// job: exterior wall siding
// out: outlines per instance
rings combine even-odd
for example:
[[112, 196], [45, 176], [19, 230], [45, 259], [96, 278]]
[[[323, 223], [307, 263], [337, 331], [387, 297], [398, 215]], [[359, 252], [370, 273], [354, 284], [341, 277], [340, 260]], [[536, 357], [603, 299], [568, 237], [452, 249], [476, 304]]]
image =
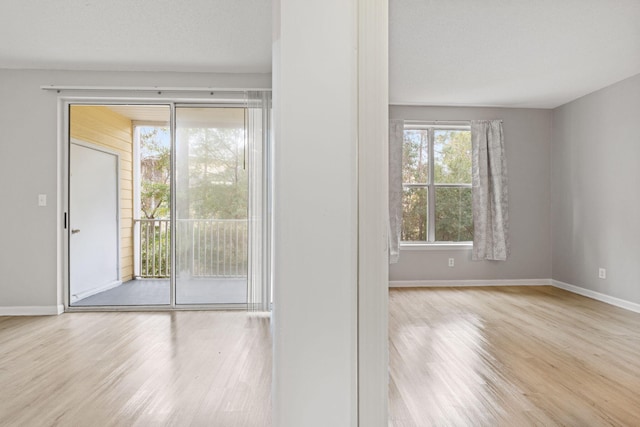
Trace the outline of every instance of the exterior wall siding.
[[124, 282], [132, 279], [134, 263], [133, 232], [133, 131], [131, 120], [103, 106], [95, 106], [73, 105], [70, 110], [70, 137], [76, 139], [107, 148], [118, 153], [120, 157], [120, 195], [121, 239], [120, 246], [121, 260], [120, 264], [121, 272], [121, 280]]

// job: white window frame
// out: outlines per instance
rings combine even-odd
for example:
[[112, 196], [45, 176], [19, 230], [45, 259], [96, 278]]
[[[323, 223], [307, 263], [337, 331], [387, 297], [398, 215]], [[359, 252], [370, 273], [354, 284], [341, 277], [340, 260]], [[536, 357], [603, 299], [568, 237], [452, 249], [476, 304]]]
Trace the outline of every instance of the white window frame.
[[473, 241], [452, 242], [435, 240], [435, 220], [436, 198], [435, 196], [437, 188], [472, 188], [472, 184], [461, 183], [449, 184], [435, 184], [435, 178], [434, 135], [436, 130], [453, 130], [470, 131], [470, 125], [466, 124], [450, 124], [405, 122], [403, 132], [407, 130], [428, 130], [428, 136], [427, 140], [428, 148], [428, 183], [402, 183], [403, 190], [409, 188], [426, 188], [428, 200], [427, 225], [427, 241], [401, 241], [400, 246], [402, 250], [440, 250], [471, 249], [473, 245]]

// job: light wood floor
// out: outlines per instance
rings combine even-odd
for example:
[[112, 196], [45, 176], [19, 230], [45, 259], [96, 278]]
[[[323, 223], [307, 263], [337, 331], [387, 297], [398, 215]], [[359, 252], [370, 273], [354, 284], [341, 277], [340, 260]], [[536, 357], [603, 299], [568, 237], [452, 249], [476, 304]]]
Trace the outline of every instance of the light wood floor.
[[52, 317], [0, 317], [0, 426], [270, 426], [271, 350], [269, 318], [263, 314], [201, 311], [197, 312], [137, 313], [75, 313]]
[[640, 315], [551, 287], [506, 287], [502, 288], [449, 288], [393, 289], [390, 294], [390, 426], [640, 426]]
[[[599, 426], [603, 425], [640, 426], [640, 315], [549, 287], [507, 287], [503, 288], [395, 289], [390, 291], [390, 426]], [[0, 426], [270, 426], [271, 344], [268, 316], [257, 314], [209, 312], [159, 313], [73, 313], [56, 317], [0, 318]]]

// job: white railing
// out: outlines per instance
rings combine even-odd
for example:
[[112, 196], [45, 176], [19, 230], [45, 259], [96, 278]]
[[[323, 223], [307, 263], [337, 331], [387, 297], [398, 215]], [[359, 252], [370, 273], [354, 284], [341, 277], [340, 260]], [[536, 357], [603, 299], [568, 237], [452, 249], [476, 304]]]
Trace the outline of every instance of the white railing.
[[146, 278], [166, 278], [170, 276], [170, 242], [171, 238], [170, 231], [170, 220], [166, 219], [138, 219], [134, 220], [136, 233], [136, 239], [138, 243], [138, 267], [136, 272], [136, 276]]
[[[246, 277], [248, 265], [247, 234], [247, 220], [176, 220], [176, 269], [180, 275], [186, 274], [191, 277]], [[170, 276], [171, 257], [170, 252], [170, 221], [166, 219], [139, 219], [136, 223], [139, 256], [136, 276], [146, 278], [165, 278]]]
[[186, 271], [193, 277], [247, 277], [247, 220], [177, 220], [176, 266], [178, 273], [182, 275]]

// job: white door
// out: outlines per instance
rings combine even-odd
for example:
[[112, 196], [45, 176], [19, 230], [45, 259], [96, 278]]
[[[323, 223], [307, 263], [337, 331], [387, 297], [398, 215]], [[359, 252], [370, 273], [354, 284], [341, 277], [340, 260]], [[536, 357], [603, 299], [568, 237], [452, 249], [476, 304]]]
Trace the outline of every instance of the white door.
[[70, 209], [69, 213], [70, 287], [70, 303], [110, 288], [119, 284], [119, 231], [118, 208], [118, 155], [71, 142], [70, 147]]

